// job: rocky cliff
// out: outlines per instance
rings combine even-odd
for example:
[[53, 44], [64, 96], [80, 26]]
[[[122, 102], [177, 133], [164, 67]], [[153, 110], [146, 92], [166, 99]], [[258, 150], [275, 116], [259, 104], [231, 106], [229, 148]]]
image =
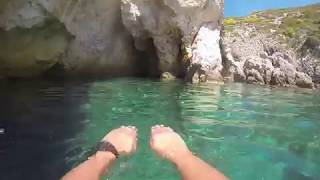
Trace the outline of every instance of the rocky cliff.
[[95, 0], [91, 1], [73, 0], [68, 1], [62, 0], [2, 0], [0, 6], [0, 39], [1, 43], [0, 48], [0, 68], [2, 76], [16, 76], [21, 77], [39, 75], [53, 68], [59, 68], [64, 72], [71, 74], [100, 75], [131, 74], [135, 71], [136, 57], [135, 51], [131, 44], [132, 38], [121, 23], [120, 4], [120, 0]]
[[[201, 81], [205, 81], [209, 78], [215, 80], [222, 80], [222, 61], [219, 43], [220, 39], [221, 23], [223, 16], [223, 1], [215, 0], [170, 0], [156, 1], [134, 0], [121, 0], [122, 21], [134, 38], [135, 44], [135, 48], [141, 51], [148, 51], [149, 45], [148, 41], [151, 40], [156, 50], [156, 56], [159, 60], [151, 59], [155, 56], [150, 56], [150, 61], [158, 61], [159, 69], [161, 73], [171, 73], [173, 76], [184, 77], [189, 81], [197, 82]], [[149, 64], [156, 64], [154, 62]]]
[[152, 0], [148, 1], [142, 0], [95, 0], [91, 1], [75, 0], [1, 0], [0, 5], [0, 75], [8, 77], [23, 77], [40, 75], [48, 71], [59, 73], [90, 75], [129, 75], [140, 73], [156, 76], [171, 77], [188, 77], [188, 80], [203, 81], [208, 78], [221, 79], [222, 62], [219, 45], [221, 24], [223, 15], [223, 0]]
[[190, 82], [221, 81], [226, 80], [262, 84], [305, 87], [310, 88], [314, 87], [314, 83], [320, 83], [320, 5], [315, 5], [302, 8], [275, 10], [255, 13], [247, 17], [226, 18], [222, 27], [223, 17], [223, 0], [94, 0], [90, 1], [78, 0], [0, 0], [0, 77], [29, 77], [38, 76], [42, 74], [96, 76], [102, 77], [113, 75], [135, 75], [139, 74], [158, 77], [165, 79], [183, 78]]
[[294, 86], [312, 88], [315, 83], [320, 83], [320, 5], [313, 5], [301, 8], [273, 10], [261, 12], [257, 12], [247, 17], [242, 17], [226, 18], [224, 21], [224, 36], [223, 41], [225, 70], [223, 74], [231, 80], [259, 84], [266, 84], [286, 86]]

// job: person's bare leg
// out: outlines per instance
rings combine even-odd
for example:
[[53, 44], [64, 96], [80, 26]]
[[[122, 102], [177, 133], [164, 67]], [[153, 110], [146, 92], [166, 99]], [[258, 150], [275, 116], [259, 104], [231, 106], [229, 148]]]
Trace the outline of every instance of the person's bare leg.
[[[116, 158], [116, 155], [111, 152], [107, 151], [98, 151], [97, 153], [81, 164], [66, 174], [61, 180], [99, 180], [102, 175], [107, 172], [109, 167]], [[103, 141], [111, 143], [115, 148], [120, 155], [128, 155], [132, 153], [136, 150], [137, 140], [137, 131], [135, 127], [130, 126], [128, 127], [123, 127], [113, 130], [104, 137]]]
[[157, 125], [151, 128], [151, 132], [150, 145], [153, 150], [160, 156], [170, 161], [175, 164], [183, 179], [186, 180], [228, 180], [225, 176], [216, 169], [212, 167], [208, 164], [199, 158], [192, 154], [193, 153], [189, 150], [181, 136], [174, 132], [171, 128]]

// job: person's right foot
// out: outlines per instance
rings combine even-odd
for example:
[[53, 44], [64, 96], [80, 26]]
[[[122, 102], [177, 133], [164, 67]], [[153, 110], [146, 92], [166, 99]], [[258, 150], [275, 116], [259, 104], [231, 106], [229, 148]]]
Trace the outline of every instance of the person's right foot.
[[183, 140], [180, 135], [175, 132], [169, 127], [165, 127], [162, 125], [156, 125], [151, 128], [151, 132], [150, 145], [153, 150], [160, 156], [169, 160], [174, 161], [178, 158], [190, 153], [191, 153]]

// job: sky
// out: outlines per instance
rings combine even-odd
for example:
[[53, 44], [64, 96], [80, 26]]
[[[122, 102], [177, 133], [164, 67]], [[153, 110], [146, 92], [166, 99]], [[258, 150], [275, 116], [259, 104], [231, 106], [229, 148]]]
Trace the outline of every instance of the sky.
[[302, 6], [310, 4], [319, 3], [320, 3], [320, 0], [225, 0], [225, 15], [226, 17], [231, 16], [246, 16], [250, 14], [255, 11], [262, 10], [279, 8], [292, 7]]

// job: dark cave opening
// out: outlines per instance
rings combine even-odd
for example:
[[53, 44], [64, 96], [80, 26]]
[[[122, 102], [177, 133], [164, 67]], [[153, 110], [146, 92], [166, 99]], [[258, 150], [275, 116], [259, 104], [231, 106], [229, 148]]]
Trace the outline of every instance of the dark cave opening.
[[153, 40], [154, 39], [150, 38], [145, 41], [147, 45], [147, 49], [144, 51], [142, 51], [136, 50], [137, 54], [137, 58], [136, 63], [137, 74], [135, 74], [139, 77], [142, 77], [159, 78], [161, 73], [159, 67], [159, 58], [158, 58], [156, 49], [154, 45]]

